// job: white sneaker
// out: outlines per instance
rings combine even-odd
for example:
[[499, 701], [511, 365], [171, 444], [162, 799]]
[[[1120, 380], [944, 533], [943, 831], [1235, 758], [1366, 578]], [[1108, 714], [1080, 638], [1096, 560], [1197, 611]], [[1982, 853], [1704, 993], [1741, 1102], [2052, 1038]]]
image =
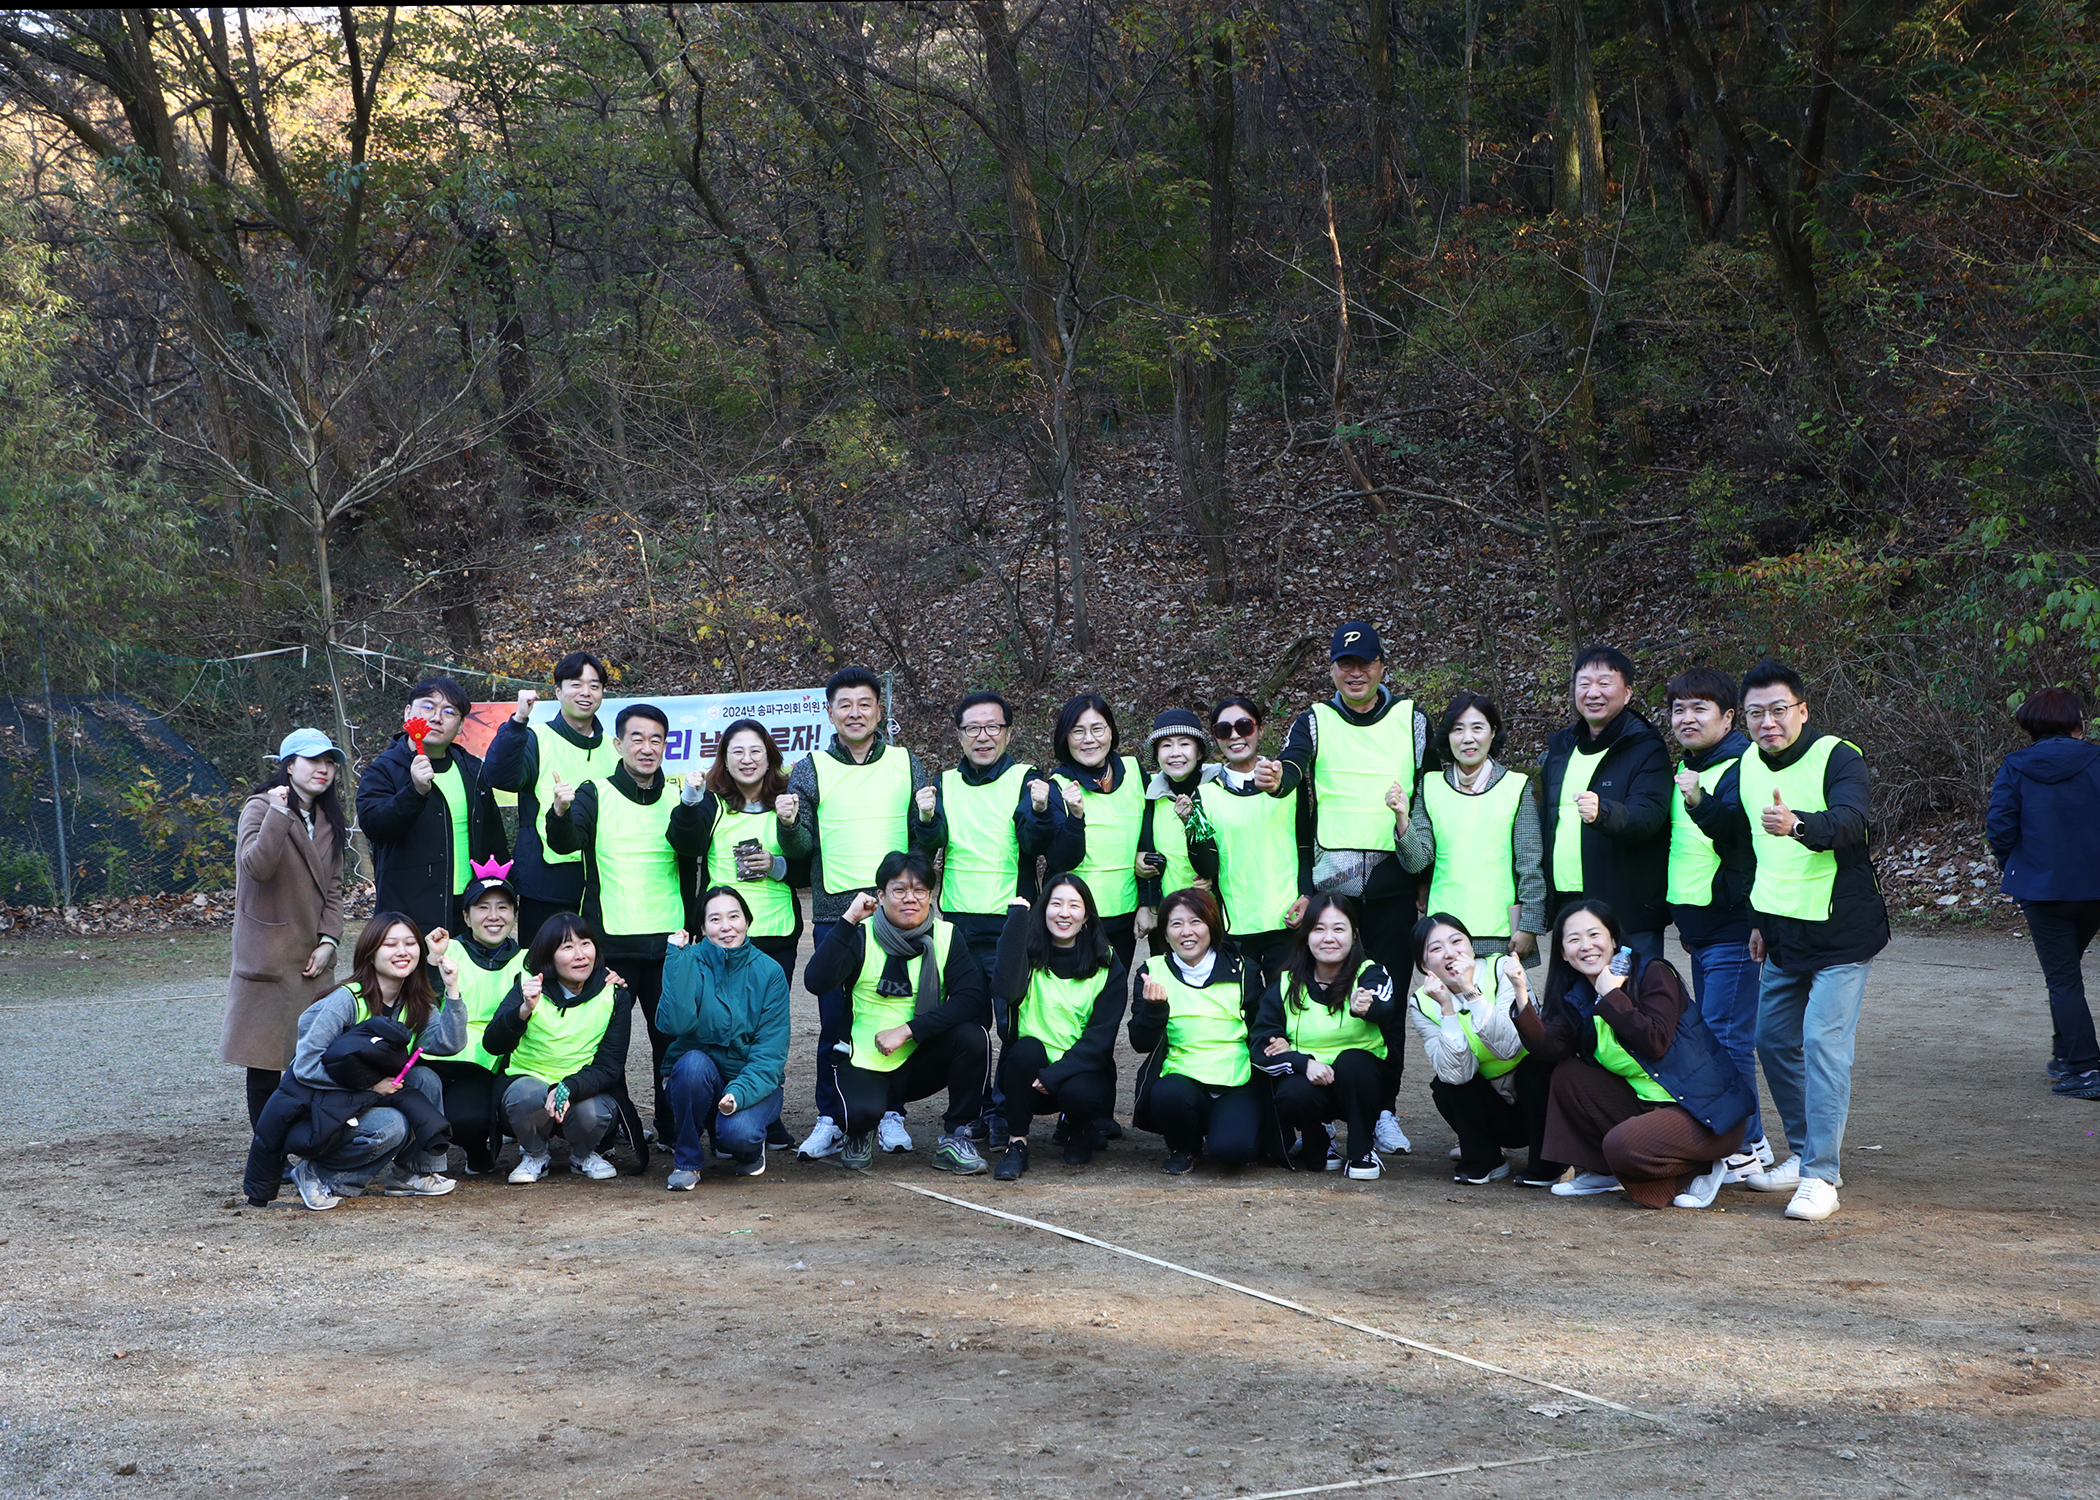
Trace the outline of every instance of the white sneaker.
[[1801, 1159], [1797, 1152], [1775, 1167], [1750, 1172], [1742, 1179], [1745, 1186], [1757, 1192], [1793, 1192], [1801, 1181]]
[[1377, 1180], [1382, 1174], [1382, 1163], [1375, 1151], [1362, 1157], [1348, 1161], [1344, 1169], [1346, 1177], [1352, 1180]]
[[884, 1114], [878, 1124], [877, 1136], [880, 1149], [885, 1152], [894, 1154], [911, 1152], [914, 1148], [914, 1143], [900, 1112], [890, 1111]]
[[1774, 1162], [1774, 1156], [1768, 1140], [1761, 1139], [1725, 1159], [1723, 1185], [1742, 1183], [1754, 1172], [1770, 1170]]
[[1455, 1145], [1450, 1149], [1449, 1155], [1449, 1159], [1454, 1162], [1462, 1161], [1463, 1157], [1463, 1151], [1461, 1146]]
[[1716, 1161], [1711, 1164], [1708, 1171], [1695, 1178], [1686, 1191], [1675, 1195], [1672, 1202], [1677, 1208], [1704, 1209], [1713, 1205], [1727, 1173], [1727, 1161]]
[[569, 1165], [571, 1172], [585, 1176], [593, 1180], [607, 1180], [618, 1176], [618, 1169], [595, 1150], [580, 1159], [572, 1158]]
[[1838, 1210], [1840, 1205], [1836, 1187], [1823, 1179], [1805, 1177], [1800, 1179], [1799, 1184], [1785, 1212], [1786, 1217], [1799, 1220], [1818, 1221], [1828, 1218]]
[[1345, 1158], [1339, 1145], [1331, 1135], [1323, 1169], [1330, 1172], [1342, 1170], [1345, 1164]]
[[1411, 1144], [1392, 1111], [1382, 1111], [1374, 1127], [1374, 1144], [1378, 1151], [1390, 1154], [1411, 1154]]
[[548, 1171], [551, 1159], [549, 1155], [537, 1155], [527, 1154], [522, 1156], [518, 1164], [509, 1175], [508, 1180], [511, 1184], [524, 1185], [538, 1182]]
[[1579, 1170], [1571, 1180], [1555, 1183], [1550, 1190], [1556, 1196], [1568, 1197], [1597, 1195], [1624, 1190], [1616, 1176]]
[[383, 1190], [383, 1196], [441, 1196], [451, 1193], [457, 1186], [456, 1180], [446, 1176], [427, 1173], [413, 1174], [403, 1173], [397, 1170], [389, 1178]]
[[820, 1116], [808, 1135], [797, 1149], [798, 1159], [810, 1161], [820, 1160], [839, 1154], [844, 1148], [846, 1137], [830, 1116]]

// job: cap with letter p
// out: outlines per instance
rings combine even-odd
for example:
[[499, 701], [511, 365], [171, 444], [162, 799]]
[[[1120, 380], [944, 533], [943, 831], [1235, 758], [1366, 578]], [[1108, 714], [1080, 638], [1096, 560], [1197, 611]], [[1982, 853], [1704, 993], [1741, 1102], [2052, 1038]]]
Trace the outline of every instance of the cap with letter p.
[[1370, 661], [1381, 659], [1383, 654], [1382, 643], [1376, 631], [1368, 622], [1351, 621], [1343, 624], [1334, 632], [1330, 647], [1330, 661], [1352, 657]]

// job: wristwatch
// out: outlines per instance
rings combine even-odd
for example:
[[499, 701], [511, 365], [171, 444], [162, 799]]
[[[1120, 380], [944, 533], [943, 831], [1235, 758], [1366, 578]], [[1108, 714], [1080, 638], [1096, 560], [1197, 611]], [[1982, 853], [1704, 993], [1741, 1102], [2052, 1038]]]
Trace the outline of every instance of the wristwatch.
[[1803, 819], [1797, 817], [1788, 836], [1798, 841], [1802, 839], [1805, 833], [1806, 825]]

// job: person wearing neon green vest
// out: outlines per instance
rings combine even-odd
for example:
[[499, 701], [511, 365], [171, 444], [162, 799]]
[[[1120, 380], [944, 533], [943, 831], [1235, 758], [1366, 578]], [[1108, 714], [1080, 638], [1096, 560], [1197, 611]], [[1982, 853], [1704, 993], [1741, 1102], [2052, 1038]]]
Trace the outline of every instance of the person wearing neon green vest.
[[1114, 1073], [1110, 1061], [1126, 1004], [1127, 974], [1108, 943], [1085, 882], [1067, 872], [1048, 879], [1034, 908], [1022, 897], [1013, 898], [999, 952], [992, 993], [1005, 999], [999, 1074], [1005, 1100], [1007, 1143], [993, 1174], [997, 1181], [1017, 1181], [1028, 1169], [1030, 1124], [1037, 1114], [1062, 1112], [1074, 1124], [1062, 1155], [1066, 1166], [1087, 1165], [1101, 1144], [1092, 1123], [1113, 1110]]
[[[464, 690], [450, 677], [425, 678], [411, 690], [402, 732], [362, 771], [356, 793], [359, 826], [372, 848], [375, 882], [375, 909], [402, 911], [426, 931], [459, 926], [459, 898], [472, 881], [471, 863], [507, 857], [508, 841], [493, 794], [483, 783], [481, 760], [454, 743], [471, 705]], [[419, 722], [424, 732], [419, 746], [407, 728]]]
[[1573, 1163], [1577, 1175], [1552, 1187], [1555, 1196], [1579, 1197], [1624, 1190], [1633, 1201], [1650, 1208], [1711, 1206], [1720, 1191], [1726, 1158], [1738, 1148], [1753, 1099], [1729, 1056], [1705, 1026], [1674, 968], [1665, 960], [1639, 958], [1607, 903], [1586, 897], [1570, 903], [1555, 919], [1544, 1002], [1517, 1004], [1515, 1022], [1527, 1051], [1553, 1068], [1543, 1149], [1553, 1160]]
[[1870, 860], [1869, 832], [1871, 784], [1864, 757], [1855, 746], [1811, 726], [1805, 682], [1791, 667], [1766, 659], [1743, 679], [1743, 721], [1757, 748], [1739, 763], [1740, 799], [1755, 862], [1749, 954], [1761, 964], [1756, 1043], [1765, 1078], [1794, 1154], [1777, 1166], [1744, 1179], [1754, 1191], [1792, 1192], [1786, 1216], [1816, 1222], [1839, 1208], [1840, 1154], [1848, 1114], [1855, 1036], [1872, 959], [1890, 940], [1888, 916]]
[[[1739, 793], [1739, 762], [1751, 743], [1735, 726], [1739, 690], [1731, 675], [1711, 667], [1697, 667], [1675, 675], [1665, 687], [1671, 732], [1683, 753], [1673, 792], [1668, 897], [1680, 940], [1690, 961], [1693, 993], [1706, 1024], [1737, 1064], [1754, 1101], [1757, 1088], [1755, 1041], [1759, 965], [1750, 958], [1748, 895], [1755, 868]], [[1726, 1182], [1738, 1182], [1775, 1164], [1758, 1109], [1752, 1108], [1742, 1149], [1728, 1159]]]
[[[914, 754], [887, 741], [882, 732], [881, 680], [863, 666], [848, 666], [836, 671], [826, 683], [826, 707], [835, 732], [830, 744], [795, 763], [787, 791], [795, 798], [798, 824], [813, 842], [811, 908], [814, 947], [820, 949], [858, 895], [874, 892], [876, 868], [893, 851], [922, 851], [930, 858], [946, 839], [947, 830], [934, 782]], [[815, 1092], [818, 1120], [797, 1151], [802, 1160], [817, 1160], [836, 1154], [844, 1147], [843, 1106], [835, 1076], [845, 1031], [846, 995], [819, 984], [805, 971], [805, 988], [818, 997], [819, 1029]], [[913, 1146], [900, 1114], [880, 1123], [881, 1144], [886, 1151], [905, 1152]]]
[[1408, 1013], [1432, 1066], [1431, 1096], [1439, 1112], [1458, 1136], [1454, 1182], [1482, 1186], [1512, 1175], [1504, 1150], [1521, 1146], [1529, 1152], [1526, 1168], [1516, 1179], [1520, 1186], [1549, 1187], [1565, 1173], [1565, 1164], [1547, 1161], [1542, 1145], [1552, 1068], [1526, 1053], [1513, 1016], [1518, 1004], [1529, 1004], [1529, 986], [1522, 962], [1511, 955], [1479, 955], [1459, 917], [1435, 911], [1418, 921], [1413, 936], [1416, 968], [1426, 975]]
[[535, 723], [531, 717], [539, 692], [520, 690], [514, 713], [500, 725], [488, 748], [482, 776], [489, 787], [517, 795], [517, 833], [513, 879], [521, 901], [520, 932], [532, 936], [555, 913], [580, 911], [586, 873], [580, 855], [564, 855], [546, 847], [544, 822], [556, 775], [572, 787], [610, 773], [618, 758], [613, 740], [604, 734], [596, 713], [604, 697], [606, 671], [596, 656], [581, 650], [568, 652], [556, 664], [552, 675], [559, 709], [551, 719]]
[[1365, 621], [1349, 621], [1337, 628], [1330, 643], [1330, 678], [1336, 690], [1332, 698], [1298, 715], [1289, 726], [1281, 752], [1283, 794], [1307, 796], [1314, 833], [1312, 884], [1316, 891], [1349, 896], [1357, 905], [1366, 952], [1390, 973], [1406, 963], [1408, 934], [1417, 915], [1416, 884], [1397, 858], [1396, 804], [1404, 813], [1426, 768], [1435, 762], [1429, 722], [1412, 699], [1399, 697], [1383, 683], [1386, 667], [1379, 633]]
[[[612, 1179], [618, 1171], [598, 1150], [623, 1110], [632, 1007], [620, 976], [604, 966], [591, 925], [576, 914], [561, 913], [545, 922], [529, 949], [525, 965], [483, 1033], [483, 1048], [504, 1060], [509, 1077], [502, 1103], [522, 1156], [507, 1180], [517, 1186], [539, 1182], [551, 1165], [551, 1136], [558, 1131], [569, 1144], [571, 1172], [597, 1180]], [[629, 1129], [639, 1137], [639, 1126], [629, 1113]]]
[[696, 859], [673, 845], [670, 820], [680, 800], [661, 769], [669, 731], [667, 715], [654, 705], [637, 703], [621, 709], [613, 731], [620, 762], [608, 775], [573, 788], [557, 775], [546, 823], [548, 846], [559, 853], [581, 852], [586, 872], [582, 914], [596, 935], [605, 960], [618, 965], [630, 993], [641, 1005], [652, 1055], [655, 1130], [660, 1141], [668, 1141], [673, 1129], [672, 1111], [663, 1084], [664, 1057], [670, 1041], [655, 1024], [669, 934], [696, 929]]
[[1627, 943], [1644, 958], [1660, 958], [1668, 909], [1666, 900], [1671, 798], [1670, 762], [1660, 733], [1631, 705], [1634, 668], [1631, 659], [1614, 647], [1592, 644], [1578, 653], [1571, 676], [1576, 722], [1550, 736], [1540, 773], [1540, 816], [1549, 913], [1555, 914], [1569, 901], [1585, 895], [1610, 903], [1627, 934]]
[[1374, 1130], [1385, 1085], [1387, 1059], [1398, 1049], [1387, 1029], [1399, 1019], [1390, 976], [1366, 951], [1352, 900], [1325, 892], [1310, 901], [1285, 975], [1266, 990], [1250, 1041], [1255, 1063], [1275, 1081], [1275, 1109], [1283, 1130], [1302, 1133], [1298, 1164], [1312, 1171], [1344, 1167], [1326, 1122], [1343, 1119], [1349, 1135], [1345, 1172], [1351, 1179], [1376, 1180], [1383, 1168], [1374, 1146]]
[[1429, 872], [1428, 908], [1453, 912], [1466, 926], [1474, 952], [1484, 955], [1511, 953], [1528, 963], [1536, 962], [1536, 934], [1545, 931], [1547, 894], [1536, 800], [1528, 777], [1512, 773], [1497, 759], [1506, 738], [1494, 700], [1478, 692], [1461, 691], [1446, 708], [1438, 728], [1445, 766], [1423, 777], [1398, 846], [1402, 863], [1410, 872]]
[[525, 954], [517, 939], [517, 896], [508, 882], [510, 862], [493, 860], [474, 866], [474, 879], [462, 897], [466, 923], [457, 938], [440, 928], [425, 935], [433, 962], [449, 957], [457, 964], [458, 986], [466, 1011], [466, 1041], [456, 1056], [434, 1060], [429, 1066], [443, 1086], [443, 1108], [453, 1128], [453, 1139], [464, 1151], [468, 1176], [491, 1172], [502, 1138], [500, 1063], [481, 1046], [484, 1029], [524, 966]]
[[1213, 893], [1187, 887], [1163, 898], [1160, 918], [1167, 951], [1148, 957], [1137, 1004], [1133, 1008], [1127, 1032], [1132, 1047], [1146, 1056], [1136, 1082], [1133, 1124], [1163, 1136], [1168, 1150], [1161, 1169], [1168, 1175], [1185, 1175], [1206, 1155], [1229, 1172], [1243, 1166], [1261, 1151], [1265, 1134], [1280, 1156], [1280, 1142], [1268, 1102], [1267, 1078], [1253, 1068], [1248, 1041], [1263, 989], [1261, 973], [1225, 937], [1226, 921]]
[[1192, 805], [1201, 812], [1188, 836], [1190, 862], [1196, 874], [1214, 887], [1238, 952], [1266, 983], [1276, 980], [1288, 958], [1293, 928], [1311, 897], [1311, 831], [1303, 799], [1283, 791], [1281, 763], [1261, 755], [1262, 709], [1247, 697], [1234, 695], [1223, 699], [1211, 712], [1211, 733], [1225, 756], [1219, 775], [1196, 792]]
[[948, 1104], [932, 1166], [959, 1175], [981, 1174], [988, 1166], [963, 1129], [980, 1118], [990, 1065], [990, 1007], [981, 969], [934, 907], [932, 862], [924, 853], [892, 850], [873, 872], [878, 893], [860, 893], [810, 959], [805, 983], [845, 995], [842, 1060], [836, 1065], [843, 1131], [842, 1166], [862, 1171], [871, 1165], [879, 1121], [909, 1103], [946, 1090]]
[[1120, 752], [1120, 734], [1112, 708], [1098, 693], [1078, 693], [1062, 706], [1053, 724], [1054, 778], [1064, 802], [1066, 836], [1050, 854], [1049, 873], [1075, 872], [1087, 881], [1112, 948], [1127, 969], [1134, 954], [1141, 884], [1147, 877], [1140, 871], [1139, 848], [1146, 807], [1144, 774], [1137, 760]]
[[1169, 709], [1156, 716], [1146, 744], [1158, 767], [1147, 784], [1138, 844], [1140, 865], [1140, 906], [1133, 930], [1137, 936], [1148, 936], [1155, 930], [1158, 904], [1163, 894], [1209, 880], [1192, 867], [1186, 823], [1192, 817], [1196, 793], [1221, 774], [1222, 766], [1204, 759], [1209, 744], [1199, 716], [1186, 709]]
[[672, 935], [658, 1020], [672, 1040], [666, 1059], [667, 1090], [677, 1116], [673, 1169], [666, 1186], [670, 1191], [689, 1191], [698, 1185], [705, 1159], [703, 1133], [712, 1137], [716, 1154], [730, 1157], [740, 1178], [764, 1174], [769, 1127], [779, 1119], [791, 1025], [787, 977], [748, 940], [752, 911], [737, 885], [711, 886], [701, 900], [703, 940], [687, 944], [682, 933]]

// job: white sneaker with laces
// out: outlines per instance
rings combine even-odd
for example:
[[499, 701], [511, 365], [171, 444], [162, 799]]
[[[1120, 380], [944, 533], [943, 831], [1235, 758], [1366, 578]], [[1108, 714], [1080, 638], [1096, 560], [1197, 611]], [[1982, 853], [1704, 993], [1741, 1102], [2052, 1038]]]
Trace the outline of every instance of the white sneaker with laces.
[[1571, 1180], [1555, 1183], [1550, 1190], [1554, 1195], [1566, 1197], [1599, 1195], [1624, 1190], [1616, 1176], [1579, 1170]]
[[1376, 1180], [1382, 1175], [1382, 1162], [1375, 1151], [1359, 1159], [1350, 1160], [1345, 1167], [1345, 1176], [1352, 1180]]
[[569, 1165], [572, 1173], [583, 1175], [593, 1180], [607, 1180], [618, 1176], [618, 1169], [595, 1150], [580, 1159], [572, 1158]]
[[397, 1171], [388, 1180], [383, 1191], [384, 1196], [440, 1196], [451, 1193], [457, 1186], [456, 1179], [432, 1173], [408, 1174]]
[[1753, 1172], [1770, 1170], [1774, 1161], [1773, 1152], [1768, 1140], [1761, 1139], [1725, 1159], [1723, 1185], [1744, 1183]]
[[1712, 1207], [1727, 1173], [1727, 1161], [1716, 1161], [1711, 1164], [1708, 1171], [1695, 1178], [1686, 1191], [1675, 1195], [1672, 1202], [1677, 1208], [1702, 1209]]
[[1793, 1192], [1801, 1181], [1801, 1159], [1797, 1152], [1775, 1167], [1749, 1172], [1743, 1179], [1744, 1185], [1755, 1192]]
[[1392, 1154], [1411, 1154], [1411, 1144], [1392, 1111], [1382, 1111], [1374, 1127], [1374, 1143], [1377, 1151]]
[[1840, 1205], [1836, 1187], [1826, 1180], [1804, 1177], [1800, 1181], [1785, 1213], [1786, 1217], [1799, 1220], [1818, 1221], [1828, 1218], [1838, 1210]]
[[538, 1182], [544, 1177], [550, 1166], [550, 1156], [526, 1154], [522, 1156], [518, 1164], [508, 1176], [508, 1182], [517, 1185], [524, 1185]]
[[882, 1116], [878, 1124], [877, 1135], [880, 1149], [886, 1153], [906, 1153], [914, 1150], [914, 1143], [901, 1113], [897, 1111], [889, 1111]]
[[843, 1150], [846, 1142], [846, 1135], [829, 1116], [820, 1116], [812, 1129], [797, 1149], [797, 1155], [800, 1160], [813, 1161], [835, 1156]]

